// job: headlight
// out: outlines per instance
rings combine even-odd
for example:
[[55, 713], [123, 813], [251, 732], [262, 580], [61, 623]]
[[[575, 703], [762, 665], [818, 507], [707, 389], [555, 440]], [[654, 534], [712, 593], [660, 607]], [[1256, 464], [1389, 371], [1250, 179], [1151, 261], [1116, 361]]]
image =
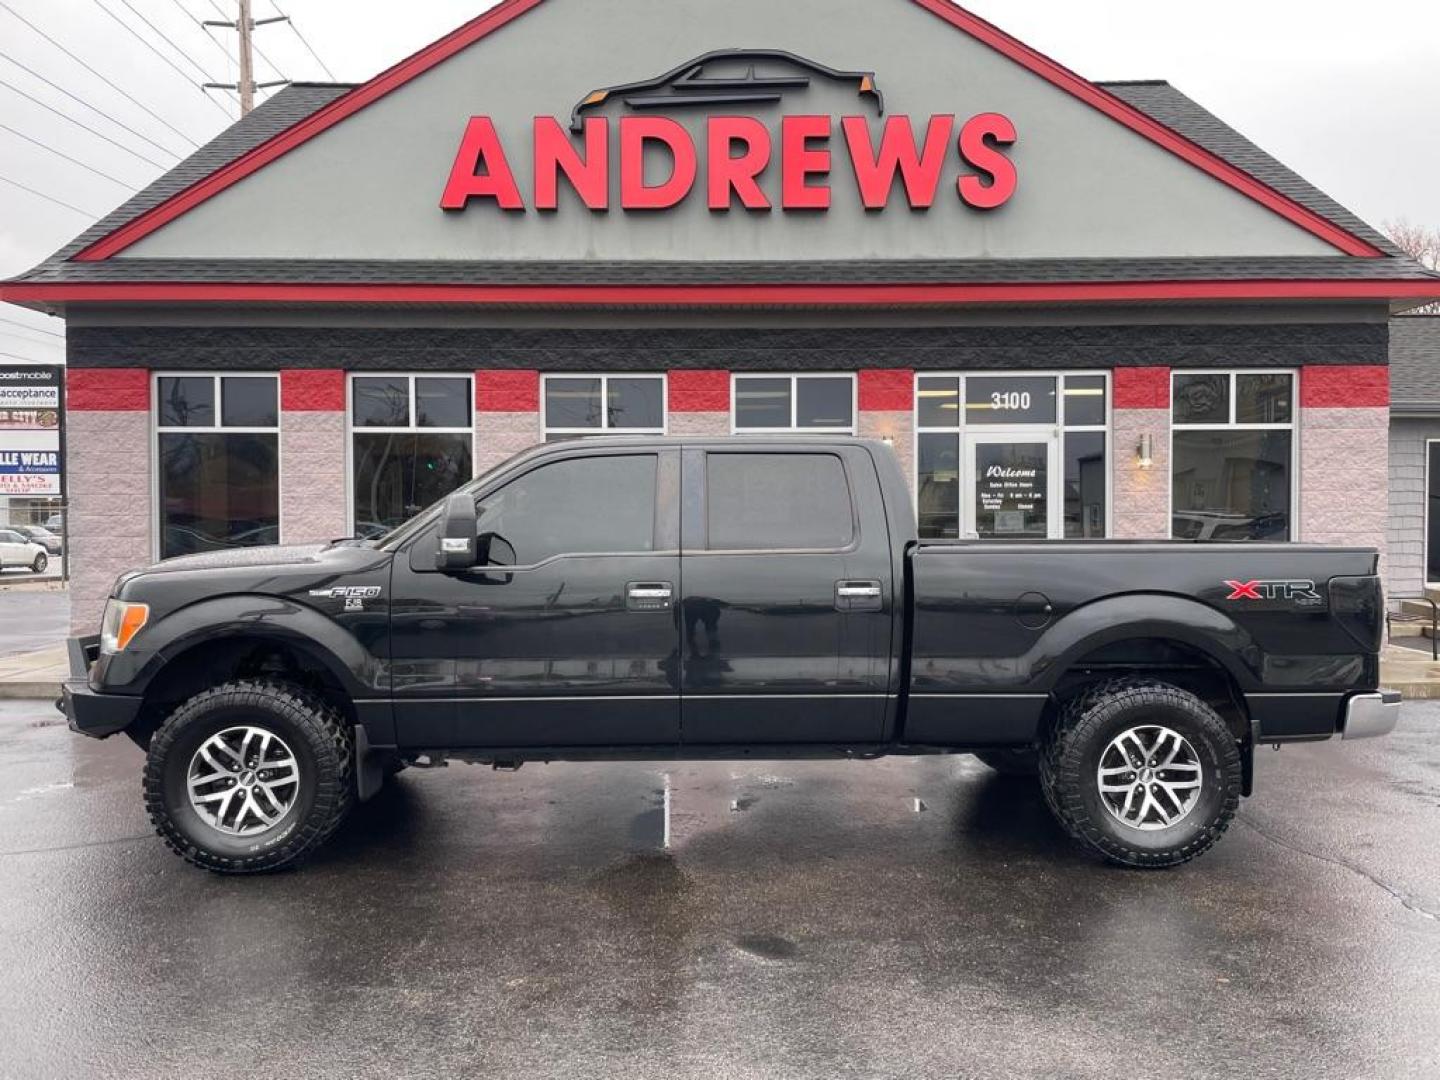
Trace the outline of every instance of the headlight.
[[125, 602], [110, 598], [107, 602], [102, 623], [101, 636], [101, 653], [111, 654], [122, 651], [145, 625], [149, 616], [149, 608], [146, 604]]

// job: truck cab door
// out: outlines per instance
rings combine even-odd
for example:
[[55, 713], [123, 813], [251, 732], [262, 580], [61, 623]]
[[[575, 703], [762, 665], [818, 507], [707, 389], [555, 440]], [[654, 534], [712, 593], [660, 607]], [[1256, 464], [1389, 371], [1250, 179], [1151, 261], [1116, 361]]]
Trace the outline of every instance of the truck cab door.
[[881, 741], [891, 677], [892, 623], [897, 602], [892, 574], [891, 544], [873, 462], [862, 447], [735, 444], [685, 450], [680, 622], [683, 641], [682, 744], [686, 746], [774, 744], [861, 744]]
[[679, 586], [679, 451], [609, 447], [597, 440], [562, 457], [545, 457], [478, 495], [477, 524], [480, 564], [463, 570], [435, 571], [436, 532], [424, 533], [396, 564], [392, 612], [392, 670], [398, 742], [406, 747], [499, 748], [638, 746], [674, 749], [679, 735], [677, 594]]

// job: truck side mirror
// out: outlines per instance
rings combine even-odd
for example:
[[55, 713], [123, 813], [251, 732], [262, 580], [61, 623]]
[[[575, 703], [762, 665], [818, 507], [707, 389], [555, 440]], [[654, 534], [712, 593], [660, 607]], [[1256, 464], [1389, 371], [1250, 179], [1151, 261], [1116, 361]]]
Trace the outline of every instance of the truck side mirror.
[[498, 533], [487, 532], [479, 535], [477, 539], [477, 564], [481, 566], [514, 566], [516, 562], [516, 553], [512, 544]]
[[440, 521], [436, 567], [439, 571], [472, 568], [476, 563], [476, 548], [477, 512], [473, 494], [457, 493], [447, 497]]

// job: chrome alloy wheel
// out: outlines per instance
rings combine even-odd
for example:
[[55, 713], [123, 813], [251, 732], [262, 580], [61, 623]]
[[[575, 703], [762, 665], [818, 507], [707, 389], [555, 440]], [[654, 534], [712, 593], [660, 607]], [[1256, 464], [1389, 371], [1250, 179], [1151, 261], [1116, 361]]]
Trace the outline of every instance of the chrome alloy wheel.
[[207, 739], [192, 757], [187, 774], [187, 787], [191, 806], [204, 821], [219, 832], [233, 836], [250, 836], [264, 831], [277, 824], [294, 805], [300, 789], [300, 768], [292, 751], [280, 737], [262, 727], [238, 726], [223, 730]]
[[1102, 801], [1112, 816], [1129, 827], [1144, 831], [1155, 831], [1175, 825], [1190, 813], [1198, 801], [1203, 783], [1203, 775], [1198, 756], [1189, 741], [1172, 729], [1157, 725], [1143, 725], [1128, 729], [1110, 742], [1101, 756], [1097, 774], [1097, 782]]

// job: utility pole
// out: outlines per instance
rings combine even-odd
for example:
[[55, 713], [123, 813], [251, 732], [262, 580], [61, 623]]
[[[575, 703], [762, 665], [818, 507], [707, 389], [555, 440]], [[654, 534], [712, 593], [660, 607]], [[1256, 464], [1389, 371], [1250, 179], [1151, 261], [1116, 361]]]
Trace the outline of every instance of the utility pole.
[[253, 72], [253, 26], [251, 0], [238, 0], [239, 79], [241, 116], [246, 116], [253, 110], [255, 90]]
[[205, 88], [238, 91], [240, 97], [241, 117], [248, 115], [253, 110], [256, 90], [285, 85], [290, 81], [282, 79], [257, 84], [254, 78], [253, 33], [256, 28], [274, 23], [288, 21], [288, 16], [279, 15], [256, 20], [252, 16], [252, 0], [238, 0], [238, 16], [235, 22], [212, 20], [203, 21], [203, 25], [237, 30], [239, 55], [238, 62], [238, 82], [229, 84], [219, 83], [204, 83]]

